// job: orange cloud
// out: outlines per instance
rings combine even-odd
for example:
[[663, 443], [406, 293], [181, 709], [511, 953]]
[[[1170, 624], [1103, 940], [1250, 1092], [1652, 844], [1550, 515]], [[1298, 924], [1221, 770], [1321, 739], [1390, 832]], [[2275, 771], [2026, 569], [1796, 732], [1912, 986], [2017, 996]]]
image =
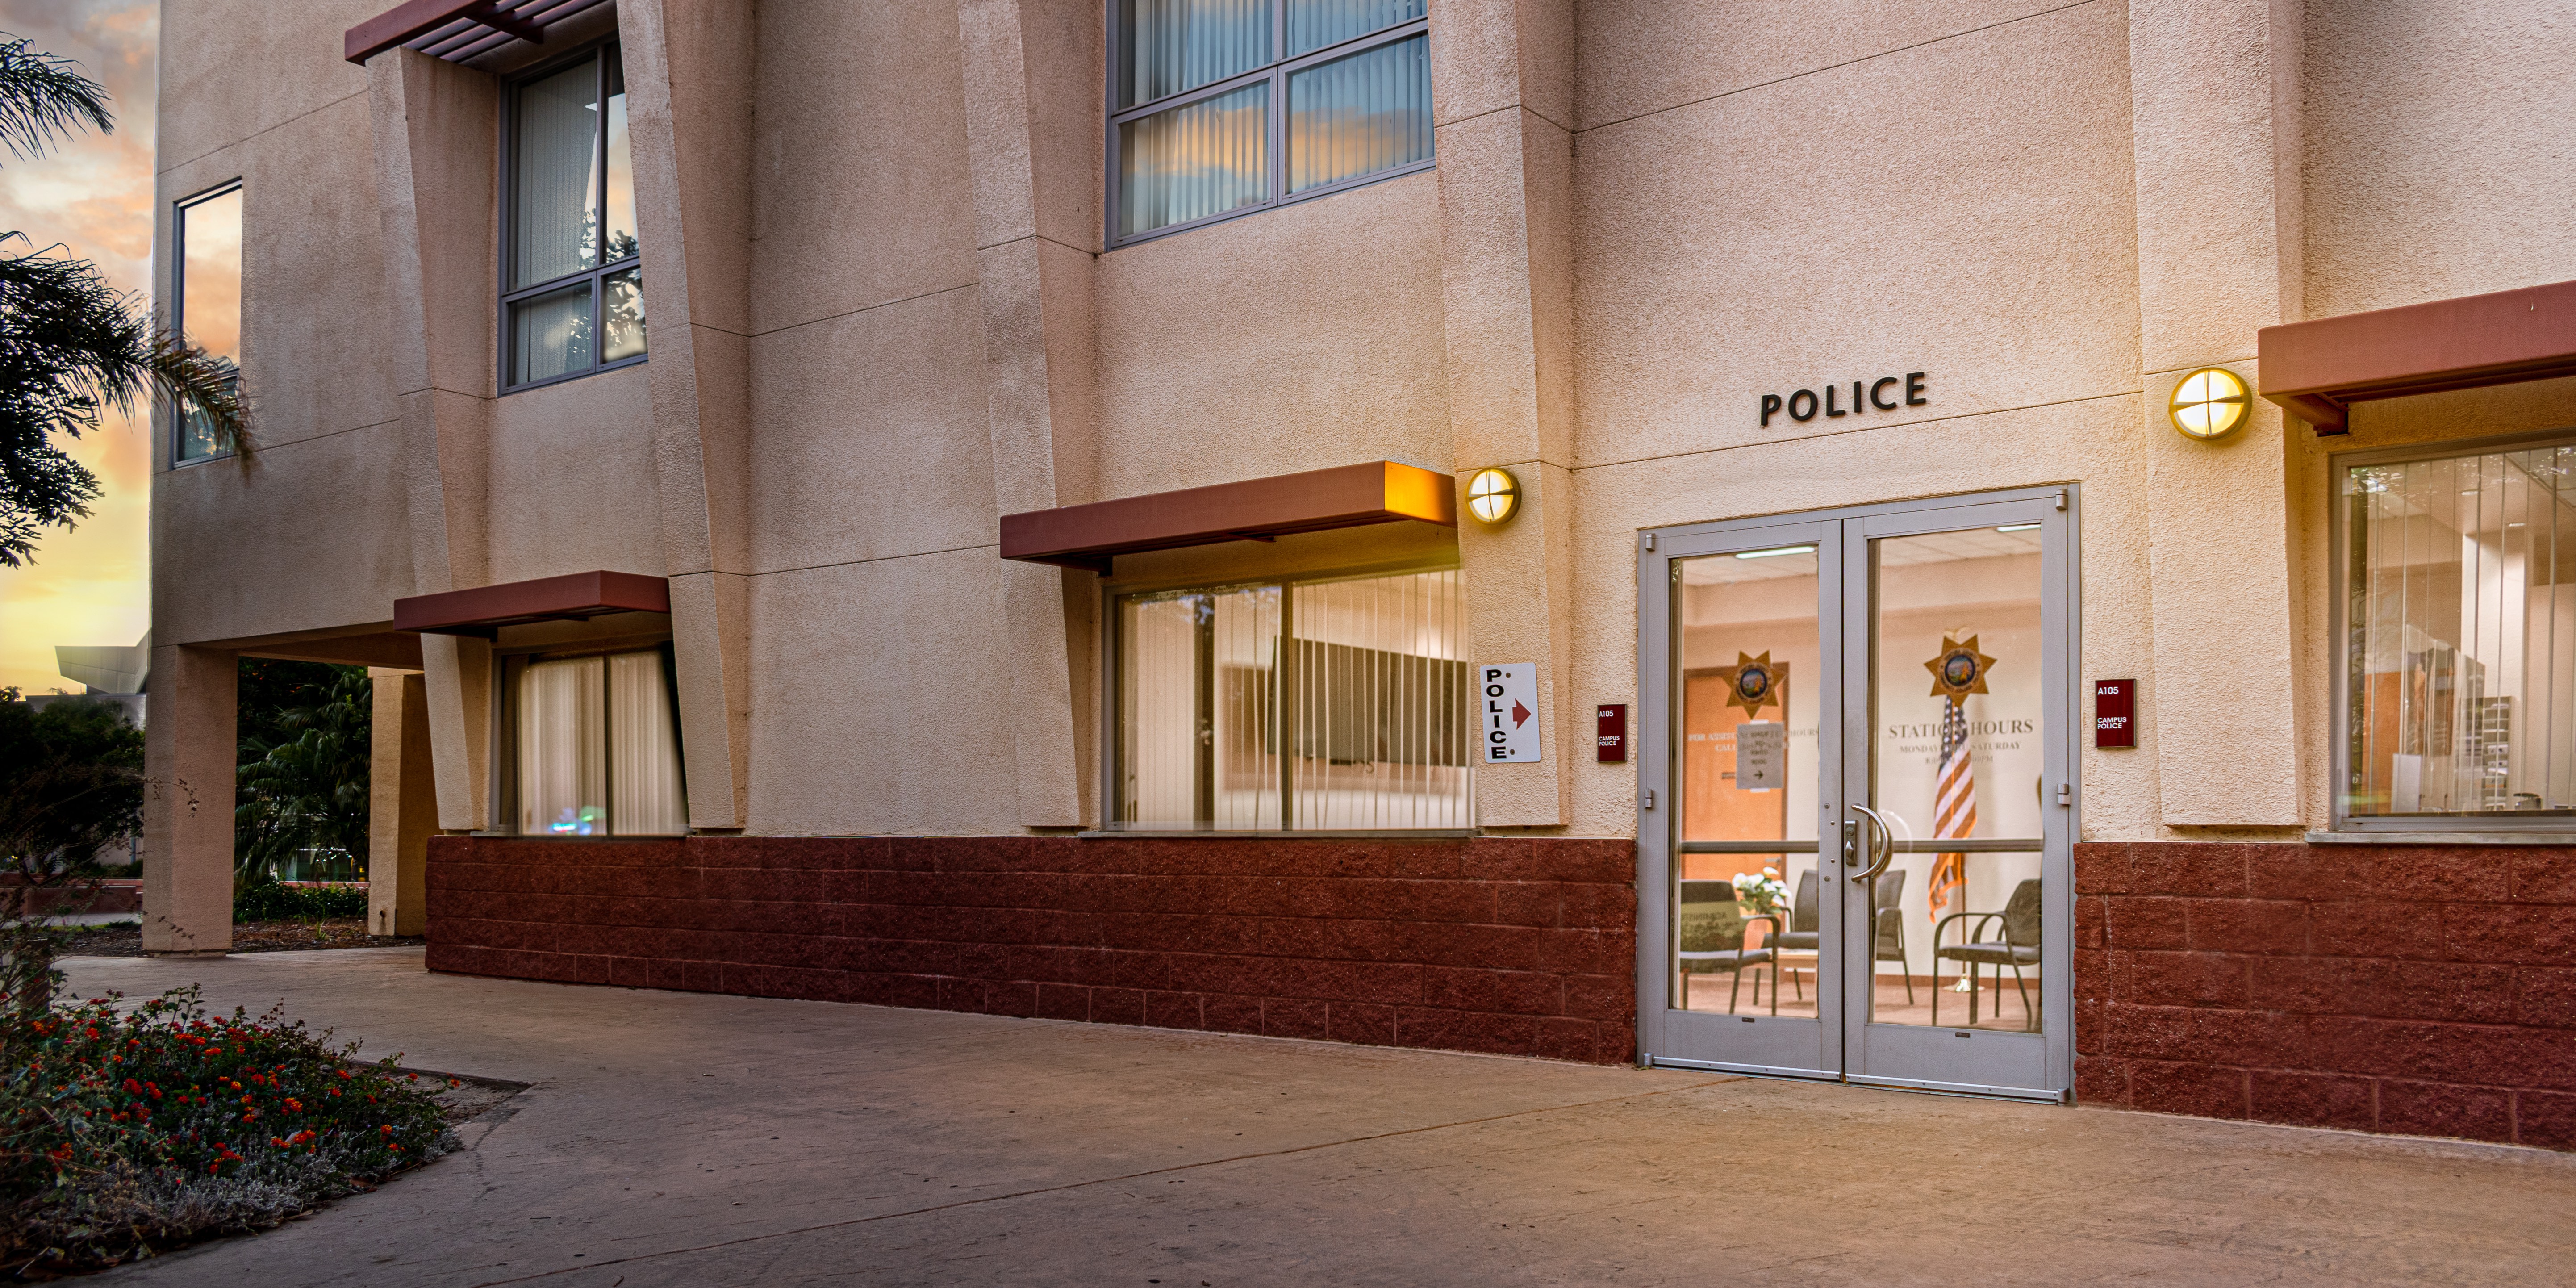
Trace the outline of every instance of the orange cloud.
[[[0, 155], [0, 229], [22, 231], [36, 248], [60, 244], [68, 254], [95, 262], [118, 288], [140, 294], [151, 288], [153, 249], [153, 148], [159, 6], [151, 0], [0, 0], [0, 31], [30, 40], [34, 48], [76, 60], [109, 90], [118, 128], [110, 135], [82, 134], [35, 162]], [[0, 570], [0, 684], [34, 692], [78, 688], [55, 672], [56, 644], [131, 644], [148, 627], [150, 437], [144, 424], [118, 418], [71, 446], [71, 454], [101, 476], [106, 494], [79, 528], [46, 536], [31, 567]]]

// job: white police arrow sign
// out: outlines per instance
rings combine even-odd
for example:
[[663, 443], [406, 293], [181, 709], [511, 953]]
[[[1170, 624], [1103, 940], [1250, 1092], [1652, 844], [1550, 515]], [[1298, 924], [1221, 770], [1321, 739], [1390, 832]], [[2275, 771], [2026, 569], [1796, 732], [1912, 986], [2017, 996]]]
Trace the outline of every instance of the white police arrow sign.
[[1483, 753], [1486, 763], [1520, 763], [1541, 761], [1540, 726], [1537, 716], [1538, 699], [1534, 663], [1485, 664], [1478, 667]]

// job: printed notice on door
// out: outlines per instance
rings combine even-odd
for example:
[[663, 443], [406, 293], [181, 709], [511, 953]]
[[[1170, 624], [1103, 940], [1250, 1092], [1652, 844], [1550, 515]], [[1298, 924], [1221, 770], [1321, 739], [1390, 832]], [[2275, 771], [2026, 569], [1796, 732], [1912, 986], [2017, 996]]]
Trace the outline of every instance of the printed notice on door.
[[1774, 721], [1739, 723], [1735, 729], [1736, 766], [1735, 785], [1739, 790], [1758, 791], [1776, 790], [1784, 786], [1786, 775], [1785, 750], [1785, 724]]
[[1488, 763], [1530, 763], [1542, 760], [1534, 663], [1484, 664], [1478, 667], [1483, 748]]

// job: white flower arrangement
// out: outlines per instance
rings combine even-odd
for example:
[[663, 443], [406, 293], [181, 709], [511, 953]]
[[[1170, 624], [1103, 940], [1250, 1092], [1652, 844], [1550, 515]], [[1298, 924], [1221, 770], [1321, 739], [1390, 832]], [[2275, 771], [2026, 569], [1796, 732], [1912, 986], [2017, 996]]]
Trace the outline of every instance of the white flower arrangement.
[[1759, 874], [1745, 873], [1734, 876], [1731, 881], [1739, 900], [1755, 915], [1778, 914], [1786, 911], [1788, 900], [1787, 888], [1776, 867], [1765, 866]]

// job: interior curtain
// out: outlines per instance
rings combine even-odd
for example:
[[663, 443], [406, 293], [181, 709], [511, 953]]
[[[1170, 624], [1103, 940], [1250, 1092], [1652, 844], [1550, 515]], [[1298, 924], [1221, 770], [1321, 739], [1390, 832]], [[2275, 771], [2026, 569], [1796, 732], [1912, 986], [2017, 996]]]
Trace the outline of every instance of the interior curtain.
[[656, 651], [614, 655], [608, 660], [610, 822], [617, 835], [670, 835], [688, 832], [680, 756], [663, 656]]
[[530, 835], [605, 835], [608, 829], [607, 759], [604, 754], [606, 710], [602, 659], [594, 657], [530, 663], [521, 674], [517, 699], [518, 832]]
[[1288, 44], [1287, 56], [1292, 57], [1422, 17], [1426, 11], [1426, 0], [1289, 0], [1286, 16]]

